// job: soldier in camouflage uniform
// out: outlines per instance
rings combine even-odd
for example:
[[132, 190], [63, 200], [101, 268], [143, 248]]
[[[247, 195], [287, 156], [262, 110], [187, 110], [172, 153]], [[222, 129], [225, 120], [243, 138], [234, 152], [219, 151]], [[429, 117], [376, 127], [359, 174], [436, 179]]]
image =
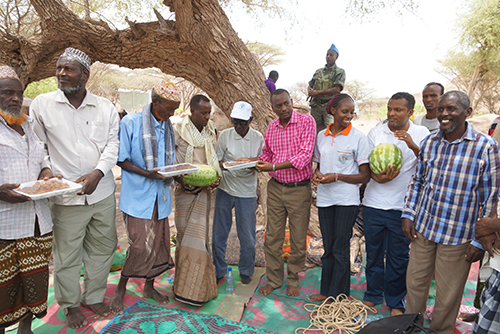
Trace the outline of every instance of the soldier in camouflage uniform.
[[342, 68], [337, 67], [335, 63], [339, 54], [338, 50], [334, 44], [332, 44], [326, 55], [326, 66], [317, 70], [309, 83], [308, 94], [311, 99], [310, 104], [311, 110], [311, 114], [314, 118], [316, 122], [318, 132], [326, 128], [326, 126], [333, 122], [333, 117], [329, 114], [326, 113], [326, 104], [336, 95], [340, 93], [343, 89], [345, 81], [345, 72]]

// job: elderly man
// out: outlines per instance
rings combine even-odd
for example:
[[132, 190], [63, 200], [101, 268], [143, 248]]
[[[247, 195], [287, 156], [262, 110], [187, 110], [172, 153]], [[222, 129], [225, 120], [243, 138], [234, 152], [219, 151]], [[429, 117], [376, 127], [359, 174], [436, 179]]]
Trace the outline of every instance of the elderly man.
[[392, 315], [398, 315], [404, 312], [405, 307], [406, 283], [406, 272], [409, 256], [409, 243], [401, 229], [401, 216], [407, 187], [415, 170], [420, 148], [420, 143], [429, 133], [427, 128], [413, 124], [410, 119], [414, 111], [415, 99], [410, 93], [400, 92], [393, 95], [388, 102], [387, 111], [388, 123], [378, 125], [369, 132], [368, 138], [372, 147], [386, 143], [394, 144], [401, 150], [403, 163], [399, 170], [391, 166], [377, 175], [372, 172], [371, 176], [372, 180], [368, 183], [363, 200], [363, 213], [367, 255], [366, 274], [367, 287], [364, 297], [364, 303], [372, 307], [383, 302], [384, 297]]
[[[218, 296], [215, 271], [208, 245], [209, 214], [210, 208], [211, 191], [210, 187], [191, 187], [180, 180], [175, 186], [175, 223], [177, 230], [177, 246], [175, 255], [176, 273], [174, 284], [174, 296], [177, 301], [198, 306]], [[187, 163], [206, 164], [215, 168], [221, 174], [215, 148], [216, 138], [215, 124], [210, 120], [211, 106], [210, 101], [205, 95], [195, 95], [189, 103], [191, 115], [185, 116], [181, 123], [176, 124], [175, 131], [176, 163]], [[211, 187], [216, 187], [219, 182], [215, 182]]]
[[13, 191], [21, 183], [52, 177], [52, 172], [44, 162], [45, 153], [42, 144], [35, 135], [32, 129], [32, 120], [22, 113], [21, 109], [23, 98], [23, 86], [13, 69], [8, 66], [0, 66], [0, 165], [2, 169], [0, 176], [0, 243], [0, 333], [4, 334], [5, 328], [20, 321], [18, 333], [31, 333], [31, 323], [33, 316], [40, 318], [44, 316], [47, 310], [48, 268], [52, 247], [52, 222], [47, 199], [34, 201]]
[[158, 173], [158, 167], [171, 165], [175, 159], [175, 150], [174, 131], [170, 118], [179, 106], [181, 94], [175, 85], [166, 81], [161, 81], [151, 92], [152, 102], [144, 107], [141, 113], [130, 114], [122, 119], [119, 132], [120, 144], [118, 164], [122, 169], [122, 186], [120, 196], [119, 207], [125, 214], [125, 219], [128, 237], [130, 244], [121, 273], [120, 281], [110, 304], [112, 312], [116, 314], [123, 314], [123, 300], [129, 278], [142, 278], [146, 280], [143, 293], [144, 297], [154, 298], [159, 304], [168, 303], [168, 297], [158, 292], [154, 287], [154, 279], [173, 267], [173, 261], [170, 255], [170, 234], [168, 217], [172, 210], [170, 191], [172, 180]]
[[285, 236], [287, 216], [289, 221], [291, 249], [288, 265], [288, 285], [287, 292], [288, 296], [298, 296], [298, 273], [304, 268], [306, 252], [306, 242], [312, 196], [310, 181], [313, 175], [312, 166], [312, 159], [316, 134], [314, 120], [310, 115], [299, 113], [293, 110], [292, 101], [287, 91], [283, 89], [278, 89], [271, 96], [272, 109], [279, 117], [270, 123], [265, 134], [265, 142], [261, 159], [257, 164], [257, 169], [261, 171], [268, 171], [271, 177], [267, 187], [267, 228], [264, 248], [266, 257], [266, 269], [268, 280], [268, 284], [260, 288], [260, 293], [265, 297], [284, 283], [284, 261], [282, 255], [282, 247]]
[[436, 289], [435, 307], [430, 327], [440, 334], [450, 334], [454, 332], [455, 323], [471, 263], [480, 259], [484, 252], [479, 242], [473, 239], [478, 216], [487, 217], [493, 212], [499, 194], [500, 164], [498, 145], [491, 137], [475, 130], [465, 121], [472, 111], [468, 97], [464, 92], [452, 91], [444, 94], [439, 101], [437, 117], [440, 123], [440, 131], [426, 138], [422, 143], [416, 172], [408, 188], [402, 219], [402, 228], [406, 237], [413, 242], [407, 273], [407, 313], [424, 313], [433, 272], [435, 273]]
[[[249, 284], [255, 268], [255, 235], [257, 202], [256, 198], [257, 184], [257, 171], [253, 168], [232, 171], [223, 169], [223, 177], [221, 183], [216, 192], [212, 241], [212, 247], [217, 279], [223, 278], [227, 271], [227, 264], [225, 259], [227, 242], [232, 223], [232, 209], [235, 208], [235, 214], [238, 237], [240, 244], [240, 256], [238, 265], [242, 284]], [[221, 165], [226, 161], [258, 161], [258, 156], [262, 153], [263, 137], [259, 132], [249, 127], [252, 121], [252, 107], [248, 102], [240, 101], [235, 103], [230, 116], [234, 127], [222, 131], [218, 139], [217, 154]]]
[[[115, 223], [115, 185], [111, 168], [116, 164], [119, 144], [118, 138], [119, 116], [110, 100], [90, 94], [85, 87], [90, 74], [90, 58], [82, 51], [72, 48], [67, 48], [57, 61], [56, 76], [59, 90], [40, 95], [32, 103], [30, 109], [35, 121], [34, 130], [47, 147], [53, 171], [68, 179], [84, 183], [81, 193], [55, 197], [51, 202], [51, 209], [54, 225], [54, 278], [55, 298], [66, 316], [67, 325], [71, 328], [79, 328], [87, 323], [79, 307], [79, 303], [102, 316], [107, 316], [110, 311], [108, 305], [103, 301], [107, 283], [107, 279], [117, 242]], [[83, 297], [79, 284], [82, 262], [85, 268]]]
[[333, 43], [329, 49], [328, 49], [326, 57], [326, 64], [324, 68], [320, 68], [314, 73], [313, 78], [309, 81], [308, 94], [311, 99], [310, 106], [312, 115], [316, 123], [316, 131], [317, 133], [326, 128], [329, 124], [333, 123], [333, 116], [326, 112], [326, 105], [332, 98], [343, 90], [346, 78], [345, 71], [336, 65], [336, 61], [339, 55], [339, 51]]
[[431, 82], [426, 85], [423, 90], [422, 94], [422, 98], [424, 106], [426, 110], [426, 114], [420, 115], [414, 117], [414, 124], [424, 126], [428, 128], [431, 133], [438, 131], [440, 126], [439, 122], [437, 118], [437, 112], [439, 100], [444, 92], [444, 88], [442, 84], [434, 82]]

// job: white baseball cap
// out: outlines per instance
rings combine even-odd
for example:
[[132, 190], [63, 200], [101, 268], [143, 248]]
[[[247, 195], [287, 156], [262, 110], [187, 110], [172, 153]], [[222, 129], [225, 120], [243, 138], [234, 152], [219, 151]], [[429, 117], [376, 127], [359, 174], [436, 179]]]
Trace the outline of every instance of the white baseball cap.
[[244, 120], [249, 120], [252, 116], [252, 106], [248, 103], [243, 101], [239, 101], [234, 104], [230, 117], [232, 118]]

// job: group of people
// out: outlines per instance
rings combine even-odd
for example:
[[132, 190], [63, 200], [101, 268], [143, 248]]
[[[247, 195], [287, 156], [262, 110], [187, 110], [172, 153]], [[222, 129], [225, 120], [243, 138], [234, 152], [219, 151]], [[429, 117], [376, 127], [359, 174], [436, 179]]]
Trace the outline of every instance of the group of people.
[[[29, 333], [33, 316], [42, 317], [47, 312], [48, 262], [53, 253], [55, 297], [72, 329], [86, 325], [80, 305], [102, 316], [123, 313], [123, 302], [129, 277], [145, 279], [143, 294], [162, 304], [169, 299], [154, 287], [154, 279], [175, 266], [173, 298], [186, 304], [201, 305], [217, 296], [217, 284], [227, 274], [226, 249], [234, 209], [241, 250], [238, 267], [243, 285], [252, 282], [254, 271], [258, 172], [268, 172], [265, 250], [267, 283], [258, 290], [265, 297], [284, 284], [285, 273], [282, 249], [287, 225], [290, 231], [291, 250], [287, 266], [287, 295], [299, 296], [298, 273], [304, 269], [312, 197], [311, 182], [317, 185], [317, 204], [324, 248], [320, 293], [308, 297], [317, 303], [341, 294], [350, 295], [349, 243], [361, 203], [363, 210], [367, 255], [365, 304], [372, 307], [385, 301], [393, 314], [424, 312], [432, 278], [436, 281], [436, 302], [431, 327], [441, 334], [452, 334], [470, 264], [481, 259], [486, 249], [493, 258], [500, 222], [495, 215], [499, 189], [500, 158], [497, 142], [465, 122], [472, 111], [467, 95], [458, 91], [445, 92], [442, 84], [430, 83], [422, 90], [426, 114], [411, 121], [416, 101], [410, 93], [395, 93], [388, 101], [387, 121], [375, 126], [367, 136], [352, 126], [356, 101], [342, 92], [346, 73], [335, 64], [340, 51], [333, 45], [327, 50], [326, 67], [317, 70], [309, 84], [311, 115], [297, 112], [287, 90], [274, 88], [278, 73], [270, 75], [271, 108], [278, 117], [270, 123], [264, 135], [250, 127], [253, 119], [251, 103], [236, 101], [230, 115], [233, 127], [218, 133], [210, 119], [211, 103], [205, 95], [195, 95], [190, 102], [190, 114], [174, 126], [170, 120], [180, 103], [181, 92], [174, 84], [162, 80], [151, 92], [151, 102], [140, 112], [126, 115], [121, 121], [112, 103], [85, 90], [90, 73], [90, 58], [80, 50], [68, 47], [56, 63], [57, 91], [38, 96], [30, 106], [30, 118], [22, 113], [23, 87], [15, 72], [9, 66], [0, 66], [0, 173], [0, 278], [0, 300], [9, 302], [0, 304], [0, 334], [10, 325], [20, 321], [19, 333]], [[130, 246], [123, 265], [120, 280], [109, 305], [104, 302], [108, 273], [116, 247], [114, 178], [110, 169], [116, 164], [123, 170], [119, 207], [124, 214]], [[21, 182], [60, 177], [84, 184], [80, 192], [37, 201], [13, 191]], [[475, 323], [475, 333], [499, 332], [500, 271], [491, 260], [493, 272], [483, 294], [484, 306]], [[219, 179], [205, 188], [187, 185], [181, 176], [169, 178], [159, 173], [159, 167], [182, 163], [208, 164], [219, 172]], [[386, 143], [394, 144], [402, 151], [402, 167], [389, 166], [378, 174], [370, 170], [368, 157], [374, 146]], [[169, 215], [175, 202], [176, 243], [175, 262], [170, 253]], [[224, 161], [256, 161], [256, 168], [236, 170], [224, 169]], [[211, 250], [209, 246], [209, 221], [212, 191], [216, 187]], [[83, 294], [79, 284], [82, 262], [84, 266]], [[360, 184], [368, 184], [360, 197]]]

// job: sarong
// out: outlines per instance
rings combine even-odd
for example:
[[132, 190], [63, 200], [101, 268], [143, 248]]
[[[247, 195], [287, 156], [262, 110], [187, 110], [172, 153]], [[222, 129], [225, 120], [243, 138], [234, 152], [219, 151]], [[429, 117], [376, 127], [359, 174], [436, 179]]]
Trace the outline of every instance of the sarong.
[[125, 215], [125, 222], [130, 246], [128, 250], [125, 261], [123, 265], [121, 275], [128, 278], [138, 278], [153, 279], [175, 266], [170, 254], [170, 233], [168, 217], [158, 220], [158, 215], [157, 204], [155, 203], [152, 219], [143, 219]]
[[210, 204], [210, 193], [208, 188], [204, 188], [196, 194], [186, 192], [183, 188], [178, 186], [175, 191], [175, 222], [177, 230], [177, 245], [175, 255], [175, 266], [174, 295], [177, 300], [186, 303], [194, 305], [200, 305], [217, 297], [217, 288], [215, 272], [208, 243], [209, 218]]
[[25, 238], [14, 240], [0, 240], [0, 329], [8, 327], [21, 320], [30, 313], [39, 318], [45, 316], [47, 311], [47, 300], [49, 273], [48, 269], [49, 261], [52, 249], [52, 232], [39, 236], [38, 230], [34, 237]]

